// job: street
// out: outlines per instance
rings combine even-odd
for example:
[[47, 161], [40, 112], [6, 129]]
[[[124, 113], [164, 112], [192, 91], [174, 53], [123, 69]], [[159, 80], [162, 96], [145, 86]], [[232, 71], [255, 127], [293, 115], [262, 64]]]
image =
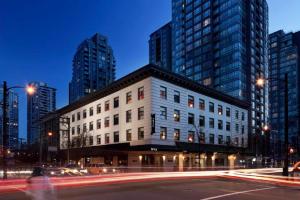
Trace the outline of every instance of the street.
[[[120, 183], [108, 185], [98, 185], [78, 187], [59, 188], [57, 191], [58, 199], [70, 200], [89, 199], [97, 199], [112, 200], [127, 199], [136, 200], [140, 199], [145, 200], [183, 200], [209, 200], [213, 199], [228, 200], [279, 200], [286, 199], [284, 200], [300, 199], [300, 192], [299, 187], [285, 187], [268, 184], [237, 180], [229, 179], [221, 177], [212, 177], [210, 178], [204, 177], [202, 178], [191, 178], [171, 180], [151, 180], [139, 182], [134, 182]], [[25, 194], [23, 190], [17, 192], [1, 194], [0, 199], [6, 200], [29, 199]]]

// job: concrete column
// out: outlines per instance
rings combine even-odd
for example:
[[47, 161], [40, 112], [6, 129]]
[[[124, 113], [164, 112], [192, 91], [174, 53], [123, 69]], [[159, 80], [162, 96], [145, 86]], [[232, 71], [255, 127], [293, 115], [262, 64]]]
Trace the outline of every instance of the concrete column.
[[200, 156], [200, 164], [201, 168], [205, 168], [206, 167], [207, 157], [205, 153], [202, 153]]
[[184, 160], [184, 156], [183, 153], [179, 153], [178, 159], [179, 163], [179, 171], [183, 171]]
[[215, 167], [215, 160], [217, 156], [217, 155], [218, 154], [214, 153], [211, 158], [212, 160], [212, 167]]
[[192, 168], [192, 163], [193, 165], [192, 160], [192, 153], [190, 153], [189, 156], [189, 168]]
[[230, 169], [233, 169], [235, 166], [236, 155], [233, 154], [228, 156], [229, 166]]

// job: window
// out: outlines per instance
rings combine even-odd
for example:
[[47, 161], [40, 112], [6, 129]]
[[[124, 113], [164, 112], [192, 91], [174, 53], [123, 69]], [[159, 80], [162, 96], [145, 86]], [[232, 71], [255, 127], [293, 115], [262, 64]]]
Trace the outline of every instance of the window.
[[105, 111], [109, 111], [110, 107], [109, 109], [110, 106], [109, 105], [109, 100], [105, 102]]
[[75, 133], [75, 127], [72, 127], [72, 132], [71, 130], [73, 136]]
[[231, 129], [231, 127], [230, 122], [226, 122], [226, 131], [230, 131]]
[[84, 120], [87, 116], [86, 110], [83, 110], [83, 118]]
[[101, 119], [98, 119], [97, 122], [97, 129], [101, 129]]
[[86, 133], [87, 131], [87, 127], [85, 122], [83, 125], [83, 133]]
[[223, 113], [223, 109], [221, 105], [218, 105], [218, 115], [222, 115]]
[[126, 104], [128, 104], [132, 102], [132, 92], [127, 92], [126, 95]]
[[213, 118], [209, 118], [209, 128], [214, 128], [214, 119]]
[[229, 145], [231, 144], [231, 137], [230, 136], [226, 136], [226, 144]]
[[229, 117], [230, 117], [231, 113], [230, 115], [230, 108], [226, 108], [226, 116]]
[[180, 139], [180, 129], [174, 129], [174, 139], [175, 141], [179, 141]]
[[214, 144], [214, 134], [210, 134], [209, 137], [209, 142], [210, 144]]
[[180, 92], [178, 91], [174, 91], [174, 102], [176, 103], [180, 103]]
[[90, 107], [89, 110], [89, 116], [93, 116], [93, 107]]
[[80, 129], [80, 125], [77, 125], [77, 134], [79, 135], [81, 130]]
[[245, 131], [245, 126], [243, 125], [242, 124], [241, 131], [243, 135]]
[[194, 108], [194, 97], [189, 95], [188, 98], [188, 107], [193, 108]]
[[167, 108], [162, 106], [160, 106], [160, 113], [161, 119], [167, 119]]
[[126, 122], [128, 123], [132, 122], [132, 114], [131, 110], [127, 110], [129, 111], [126, 111]]
[[113, 121], [114, 125], [118, 125], [119, 123], [119, 115], [117, 114], [114, 115], [114, 120]]
[[239, 138], [237, 136], [235, 139], [235, 145], [238, 146], [239, 144]]
[[106, 127], [104, 128], [109, 127], [109, 117], [106, 117], [104, 123], [106, 124], [104, 126]]
[[132, 141], [132, 130], [131, 129], [127, 129], [126, 132], [126, 141]]
[[235, 118], [238, 119], [239, 117], [239, 111], [236, 110], [235, 114]]
[[97, 144], [101, 144], [101, 135], [97, 135]]
[[77, 120], [80, 120], [80, 112], [78, 112], [77, 115]]
[[119, 106], [119, 97], [115, 97], [114, 100], [114, 108], [118, 108]]
[[192, 124], [193, 126], [194, 122], [194, 114], [190, 113], [188, 113], [188, 124]]
[[163, 99], [167, 99], [167, 88], [163, 86], [160, 86], [160, 97]]
[[144, 118], [144, 107], [140, 107], [139, 109], [138, 107], [138, 120], [143, 120]]
[[209, 112], [212, 112], [213, 114], [214, 110], [214, 103], [210, 102], [209, 103]]
[[175, 122], [179, 122], [180, 120], [180, 110], [176, 110], [175, 108], [174, 113], [174, 120]]
[[218, 135], [218, 144], [223, 144], [223, 135]]
[[75, 120], [75, 114], [72, 114], [72, 122], [76, 121]]
[[93, 145], [93, 136], [89, 136], [89, 145]]
[[241, 116], [242, 120], [243, 122], [245, 119], [245, 113], [243, 111]]
[[160, 139], [162, 140], [166, 140], [167, 138], [167, 128], [165, 127], [160, 127]]
[[200, 143], [203, 144], [205, 143], [205, 133], [204, 132], [200, 132]]
[[235, 129], [237, 134], [239, 131], [239, 124], [236, 124]]
[[117, 130], [116, 133], [115, 131], [113, 137], [114, 139], [115, 144], [117, 142], [119, 142], [119, 132]]
[[97, 114], [101, 113], [101, 104], [98, 104], [97, 107]]
[[194, 134], [195, 136], [194, 131], [189, 131], [188, 134], [188, 142], [192, 142], [190, 143], [194, 142]]
[[138, 87], [138, 100], [140, 100], [144, 99], [144, 87], [140, 87], [139, 89]]
[[144, 127], [140, 127], [139, 129], [138, 127], [138, 140], [143, 140], [144, 138]]
[[199, 99], [199, 109], [201, 110], [205, 110], [205, 101], [203, 99]]
[[199, 126], [201, 127], [205, 127], [205, 116], [199, 116]]
[[89, 125], [89, 131], [92, 131], [93, 129], [93, 122], [90, 122]]
[[106, 133], [105, 136], [105, 144], [108, 144], [110, 142], [110, 138], [109, 133]]
[[218, 120], [218, 128], [219, 130], [223, 130], [223, 121], [222, 120]]

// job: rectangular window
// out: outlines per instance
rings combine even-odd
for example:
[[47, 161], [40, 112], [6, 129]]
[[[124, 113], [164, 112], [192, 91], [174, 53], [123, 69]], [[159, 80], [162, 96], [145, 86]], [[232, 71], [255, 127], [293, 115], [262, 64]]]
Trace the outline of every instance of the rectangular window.
[[199, 109], [201, 110], [205, 110], [205, 101], [203, 99], [199, 99]]
[[231, 137], [230, 136], [226, 136], [226, 145], [230, 145], [231, 143]]
[[143, 140], [144, 138], [144, 127], [140, 127], [139, 129], [138, 127], [138, 140]]
[[110, 138], [109, 133], [106, 133], [105, 136], [105, 144], [109, 144], [110, 140]]
[[209, 118], [209, 128], [214, 128], [214, 119], [213, 118]]
[[221, 105], [218, 105], [218, 115], [222, 115], [223, 113], [223, 109]]
[[243, 125], [242, 124], [241, 131], [243, 135], [245, 131], [245, 126]]
[[89, 131], [92, 131], [93, 129], [93, 122], [90, 122], [89, 125]]
[[210, 102], [209, 103], [209, 112], [212, 112], [213, 114], [214, 110], [214, 103]]
[[235, 129], [237, 134], [239, 131], [239, 124], [236, 124]]
[[81, 130], [80, 129], [80, 125], [77, 125], [77, 134], [79, 135]]
[[189, 131], [188, 134], [188, 142], [192, 143], [193, 141], [194, 143], [194, 139], [195, 135], [194, 131]]
[[238, 146], [239, 144], [239, 138], [237, 136], [235, 139], [235, 145]]
[[214, 144], [214, 134], [210, 134], [209, 137], [209, 142], [210, 144]]
[[76, 121], [75, 120], [75, 114], [72, 114], [72, 122]]
[[160, 86], [160, 97], [163, 99], [167, 99], [167, 88], [163, 86]]
[[180, 129], [174, 129], [174, 139], [175, 141], [179, 141], [180, 139]]
[[127, 129], [126, 132], [126, 141], [132, 141], [132, 130], [131, 129]]
[[223, 130], [223, 121], [222, 120], [218, 120], [218, 128], [219, 130]]
[[100, 114], [101, 112], [101, 104], [98, 104], [97, 107], [97, 114]]
[[97, 135], [97, 144], [101, 144], [101, 135]]
[[174, 120], [175, 122], [179, 122], [180, 120], [180, 110], [176, 110], [175, 108], [174, 113]]
[[132, 114], [131, 110], [127, 110], [129, 111], [126, 111], [126, 122], [128, 123], [132, 122]]
[[160, 139], [162, 140], [166, 140], [167, 138], [167, 128], [165, 127], [160, 127]]
[[104, 123], [106, 124], [104, 126], [106, 127], [104, 128], [109, 127], [109, 117], [106, 117]]
[[188, 107], [193, 108], [194, 108], [194, 97], [189, 95], [188, 98]]
[[77, 120], [80, 120], [80, 112], [78, 112], [77, 115]]
[[143, 120], [144, 118], [144, 107], [140, 107], [139, 109], [138, 107], [138, 120]]
[[205, 127], [205, 116], [201, 116], [200, 114], [199, 119], [199, 126], [201, 127]]
[[236, 110], [235, 114], [235, 118], [238, 119], [239, 119], [239, 111]]
[[109, 111], [110, 107], [109, 104], [109, 100], [105, 102], [105, 111]]
[[226, 122], [226, 131], [230, 131], [231, 130], [231, 126], [230, 122]]
[[132, 102], [132, 92], [130, 91], [131, 92], [127, 92], [126, 95], [126, 104], [128, 104]]
[[205, 143], [205, 133], [204, 132], [200, 132], [200, 143], [203, 144]]
[[193, 126], [194, 122], [194, 114], [190, 113], [188, 113], [188, 124], [192, 124]]
[[162, 106], [160, 106], [160, 113], [161, 119], [167, 119], [167, 108]]
[[115, 144], [117, 142], [119, 142], [119, 132], [117, 130], [116, 133], [115, 131], [113, 137], [114, 139]]
[[101, 129], [101, 119], [98, 119], [97, 122], [97, 129]]
[[90, 107], [89, 110], [89, 116], [93, 116], [93, 107]]
[[115, 97], [114, 100], [114, 108], [118, 108], [119, 106], [119, 97]]
[[87, 127], [85, 122], [83, 125], [83, 133], [86, 133], [87, 131]]
[[84, 120], [87, 116], [86, 110], [83, 110], [83, 118]]
[[119, 114], [115, 114], [114, 117], [114, 122], [113, 120], [114, 125], [118, 125], [119, 123]]
[[243, 122], [245, 119], [245, 113], [243, 111], [241, 116], [242, 120]]
[[144, 99], [144, 87], [140, 87], [139, 89], [138, 87], [138, 100], [140, 100]]
[[180, 92], [178, 91], [174, 91], [174, 102], [176, 103], [180, 103]]
[[89, 145], [92, 146], [93, 144], [93, 136], [89, 136]]
[[75, 133], [75, 127], [72, 127], [72, 132], [71, 130], [73, 136]]
[[218, 144], [223, 144], [223, 135], [218, 135]]
[[230, 108], [226, 108], [226, 116], [229, 117], [230, 117], [231, 113], [230, 115]]

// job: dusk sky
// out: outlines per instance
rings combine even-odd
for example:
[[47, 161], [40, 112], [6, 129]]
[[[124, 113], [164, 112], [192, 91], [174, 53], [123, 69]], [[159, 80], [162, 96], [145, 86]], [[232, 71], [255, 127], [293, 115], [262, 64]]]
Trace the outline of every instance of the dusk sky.
[[[24, 1], [18, 0], [0, 0], [0, 81], [6, 80], [9, 86], [18, 85], [25, 85], [30, 81], [42, 81], [57, 89], [57, 109], [68, 103], [68, 83], [71, 79], [72, 61], [76, 49], [80, 42], [98, 32], [108, 37], [109, 43], [113, 49], [117, 64], [117, 79], [148, 63], [148, 41], [150, 33], [171, 20], [171, 0], [55, 0], [48, 1], [30, 0]], [[300, 31], [300, 0], [268, 0], [269, 6], [269, 33], [282, 29], [288, 31]], [[19, 89], [20, 105], [20, 136], [26, 138], [26, 97], [23, 91]]]

